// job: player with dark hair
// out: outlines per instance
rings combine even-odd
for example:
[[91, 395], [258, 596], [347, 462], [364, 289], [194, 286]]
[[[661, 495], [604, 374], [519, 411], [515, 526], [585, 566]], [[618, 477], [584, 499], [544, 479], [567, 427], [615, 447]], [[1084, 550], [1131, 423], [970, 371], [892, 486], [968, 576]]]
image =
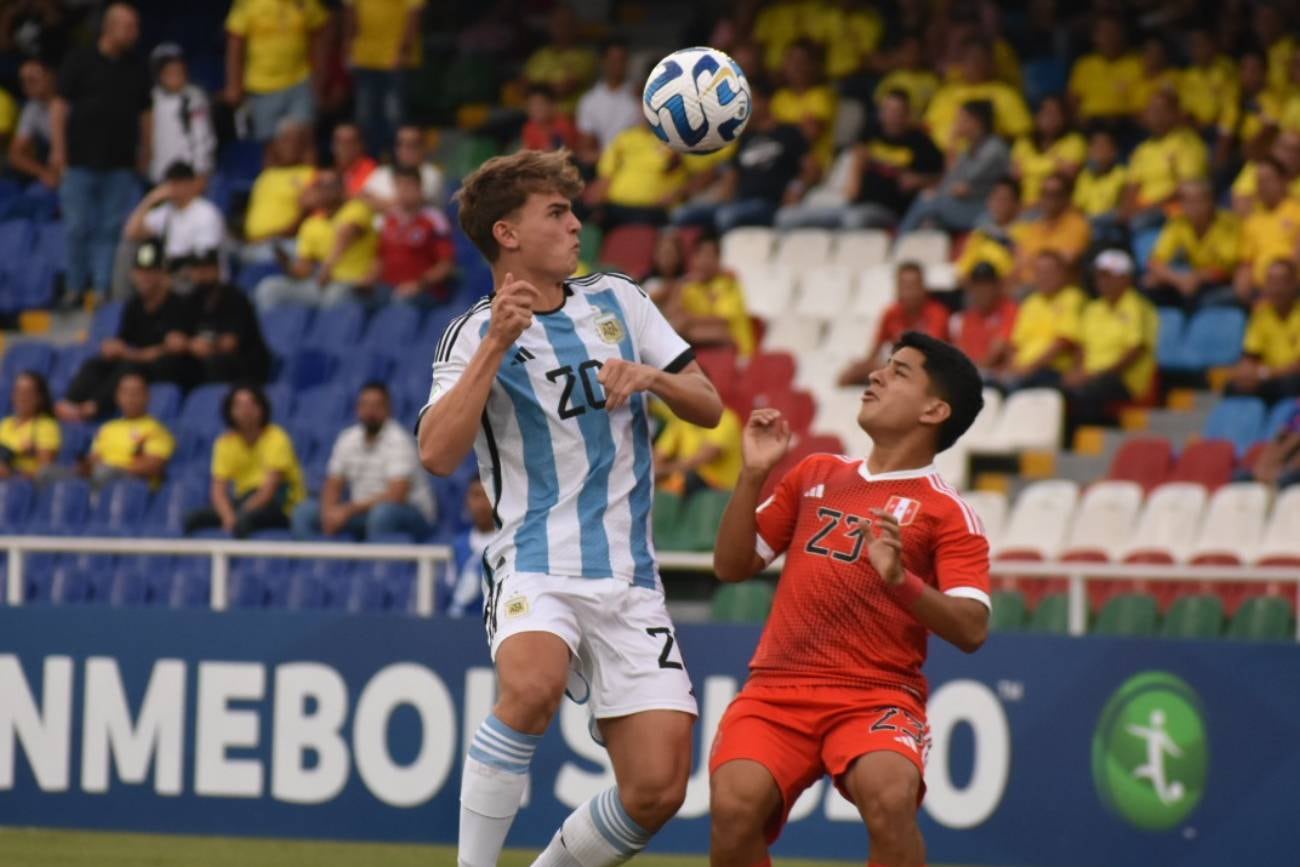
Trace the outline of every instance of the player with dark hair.
[[744, 469], [722, 521], [714, 554], [715, 573], [724, 581], [745, 581], [783, 553], [786, 560], [772, 611], [751, 664], [751, 677], [720, 723], [711, 758], [712, 867], [753, 867], [770, 864], [767, 846], [777, 838], [799, 793], [829, 772], [840, 791], [857, 806], [869, 830], [872, 866], [918, 867], [924, 863], [924, 844], [916, 820], [929, 741], [925, 712], [927, 682], [921, 670], [930, 631], [969, 653], [979, 648], [987, 636], [990, 609], [987, 541], [977, 515], [937, 473], [932, 460], [965, 433], [982, 408], [981, 381], [975, 366], [956, 347], [910, 331], [897, 342], [887, 364], [872, 373], [857, 421], [875, 444], [866, 460], [817, 453], [801, 462], [780, 481], [772, 497], [759, 505], [759, 492], [790, 446], [790, 426], [775, 409], [755, 410], [743, 434]]

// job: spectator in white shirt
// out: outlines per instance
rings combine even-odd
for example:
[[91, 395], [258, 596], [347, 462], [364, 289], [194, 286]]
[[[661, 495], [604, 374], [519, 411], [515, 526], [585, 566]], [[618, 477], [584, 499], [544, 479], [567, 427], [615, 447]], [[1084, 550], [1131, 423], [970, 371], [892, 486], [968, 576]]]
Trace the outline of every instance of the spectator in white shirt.
[[470, 525], [460, 532], [452, 544], [455, 569], [444, 572], [446, 585], [449, 595], [441, 609], [449, 616], [459, 618], [483, 607], [483, 555], [488, 544], [496, 534], [492, 503], [481, 481], [476, 478], [469, 482], [466, 495], [466, 510], [470, 519]]
[[343, 431], [334, 444], [327, 467], [327, 474], [320, 500], [307, 500], [296, 507], [291, 521], [295, 535], [303, 539], [322, 532], [329, 537], [345, 533], [356, 539], [372, 540], [384, 534], [403, 533], [420, 542], [430, 534], [435, 515], [434, 500], [411, 433], [391, 418], [389, 393], [383, 383], [371, 382], [362, 387], [357, 400], [358, 423]]
[[128, 218], [124, 231], [126, 241], [139, 242], [151, 237], [160, 239], [169, 267], [177, 266], [211, 250], [219, 250], [224, 246], [225, 228], [223, 215], [213, 203], [201, 197], [202, 182], [188, 163], [175, 162], [166, 170], [163, 181], [141, 200]]
[[383, 213], [396, 205], [397, 196], [394, 175], [394, 168], [416, 168], [420, 173], [424, 201], [435, 207], [441, 206], [443, 194], [443, 175], [439, 168], [429, 161], [423, 131], [419, 126], [410, 124], [399, 127], [395, 137], [394, 164], [380, 166], [370, 174], [361, 190], [361, 196], [374, 211]]
[[187, 66], [180, 47], [173, 43], [163, 43], [150, 54], [155, 84], [152, 91], [153, 147], [150, 168], [150, 179], [155, 183], [161, 183], [168, 168], [176, 162], [188, 163], [199, 177], [205, 178], [213, 172], [217, 143], [208, 99], [203, 90], [189, 82]]
[[606, 44], [601, 61], [602, 77], [579, 101], [576, 114], [576, 124], [579, 134], [577, 154], [579, 162], [594, 167], [600, 155], [620, 133], [642, 122], [643, 113], [640, 99], [628, 77], [628, 47], [622, 40], [612, 40]]
[[53, 70], [40, 59], [32, 58], [24, 61], [20, 68], [20, 78], [26, 99], [18, 119], [15, 133], [9, 143], [8, 158], [10, 167], [39, 181], [51, 189], [58, 189], [58, 172], [49, 165], [50, 144], [52, 139], [50, 110], [55, 94], [55, 80]]

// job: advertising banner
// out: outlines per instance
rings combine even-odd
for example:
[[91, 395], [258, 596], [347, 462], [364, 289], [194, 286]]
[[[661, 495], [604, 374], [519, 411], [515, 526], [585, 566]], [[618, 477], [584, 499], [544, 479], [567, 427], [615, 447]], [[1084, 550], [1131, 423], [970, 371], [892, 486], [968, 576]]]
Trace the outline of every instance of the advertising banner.
[[[0, 609], [0, 824], [211, 834], [454, 842], [461, 758], [475, 728], [493, 704], [495, 686], [479, 622], [309, 613], [31, 607]], [[1053, 867], [1295, 865], [1300, 847], [1300, 647], [1292, 645], [999, 635], [969, 657], [935, 639], [931, 645], [929, 720], [933, 740], [921, 819], [932, 862]], [[704, 760], [718, 720], [742, 682], [759, 630], [744, 626], [683, 625], [676, 632], [701, 705], [694, 770], [684, 808], [652, 844], [656, 851], [705, 852], [708, 839], [708, 787]], [[533, 761], [527, 797], [509, 845], [541, 847], [571, 809], [614, 782], [604, 752], [590, 737], [585, 709], [567, 701]], [[774, 854], [860, 860], [866, 855], [866, 834], [854, 808], [823, 780], [800, 799]]]

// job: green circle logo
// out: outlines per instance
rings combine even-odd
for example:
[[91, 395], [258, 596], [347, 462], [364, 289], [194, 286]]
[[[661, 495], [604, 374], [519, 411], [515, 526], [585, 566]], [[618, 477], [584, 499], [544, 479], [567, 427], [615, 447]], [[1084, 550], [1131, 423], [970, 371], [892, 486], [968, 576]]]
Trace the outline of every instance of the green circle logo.
[[1156, 831], [1172, 829], [1190, 815], [1204, 795], [1208, 764], [1208, 742], [1200, 701], [1188, 683], [1165, 672], [1144, 672], [1129, 679], [1118, 689], [1103, 709], [1092, 743], [1092, 766], [1094, 781], [1101, 801], [1110, 809], [1141, 829]]

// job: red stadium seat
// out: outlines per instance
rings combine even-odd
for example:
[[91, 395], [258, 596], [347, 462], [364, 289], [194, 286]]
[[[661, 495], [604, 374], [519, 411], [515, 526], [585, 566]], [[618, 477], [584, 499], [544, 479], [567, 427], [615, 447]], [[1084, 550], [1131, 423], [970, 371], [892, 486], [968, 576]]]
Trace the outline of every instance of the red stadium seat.
[[739, 375], [736, 351], [729, 347], [702, 347], [695, 350], [696, 359], [723, 399], [729, 405], [728, 396], [734, 392], [739, 384]]
[[1110, 480], [1131, 481], [1137, 483], [1147, 492], [1168, 480], [1173, 467], [1173, 451], [1171, 443], [1163, 437], [1137, 437], [1125, 441], [1116, 453], [1111, 463], [1107, 476]]
[[787, 390], [765, 391], [754, 395], [753, 408], [771, 408], [779, 410], [788, 422], [793, 433], [800, 437], [805, 437], [810, 428], [815, 411], [815, 401], [807, 392]]
[[1179, 458], [1168, 481], [1175, 482], [1192, 482], [1204, 485], [1208, 490], [1213, 491], [1231, 481], [1236, 464], [1236, 452], [1233, 443], [1227, 440], [1208, 439], [1192, 443], [1185, 448]]
[[638, 280], [650, 272], [652, 265], [653, 252], [658, 231], [654, 226], [636, 225], [619, 226], [612, 230], [605, 236], [600, 253], [600, 260]]
[[752, 385], [754, 392], [779, 390], [788, 387], [795, 377], [795, 361], [792, 355], [781, 352], [758, 353], [751, 358], [745, 372], [746, 383]]

